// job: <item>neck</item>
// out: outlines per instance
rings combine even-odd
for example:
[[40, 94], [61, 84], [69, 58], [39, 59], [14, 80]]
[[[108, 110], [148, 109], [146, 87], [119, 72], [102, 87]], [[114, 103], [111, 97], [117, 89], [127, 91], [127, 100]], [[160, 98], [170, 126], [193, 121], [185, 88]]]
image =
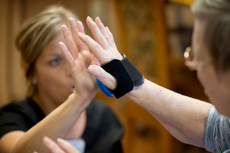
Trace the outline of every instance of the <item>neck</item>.
[[44, 114], [46, 116], [59, 106], [60, 105], [56, 105], [55, 102], [54, 102], [50, 99], [45, 97], [38, 94], [37, 94], [32, 97], [33, 99], [39, 107], [40, 107]]

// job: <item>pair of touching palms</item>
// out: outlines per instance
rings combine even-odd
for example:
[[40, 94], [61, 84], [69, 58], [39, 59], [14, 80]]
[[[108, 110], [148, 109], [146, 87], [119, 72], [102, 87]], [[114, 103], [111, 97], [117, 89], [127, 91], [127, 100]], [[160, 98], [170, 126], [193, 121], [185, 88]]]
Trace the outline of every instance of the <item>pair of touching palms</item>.
[[[74, 81], [75, 89], [73, 95], [81, 99], [79, 106], [85, 109], [89, 104], [96, 94], [98, 88], [95, 77], [96, 77], [104, 84], [110, 89], [114, 89], [116, 86], [116, 82], [115, 78], [100, 67], [101, 64], [105, 64], [113, 59], [117, 59], [121, 60], [122, 58], [121, 54], [118, 51], [114, 41], [113, 36], [108, 27], [105, 27], [99, 18], [96, 18], [94, 22], [90, 17], [87, 17], [86, 22], [92, 33], [95, 39], [95, 40], [88, 36], [84, 34], [84, 26], [80, 21], [76, 22], [71, 18], [69, 19], [70, 27], [70, 31], [65, 24], [62, 27], [62, 31], [65, 38], [66, 44], [59, 42], [59, 45], [66, 60], [70, 68], [72, 77]], [[66, 141], [62, 139], [58, 139], [57, 143], [47, 137], [44, 137], [43, 142], [46, 147], [50, 152], [55, 153], [80, 153], [73, 146]]]
[[[88, 16], [86, 22], [92, 33], [95, 39], [95, 40], [88, 36], [84, 34], [84, 29], [83, 25], [79, 20], [77, 23], [71, 18], [69, 19], [71, 32], [64, 24], [62, 27], [62, 31], [66, 41], [66, 45], [62, 42], [59, 43], [59, 47], [60, 46], [65, 58], [68, 62], [74, 81], [75, 86], [75, 90], [74, 94], [80, 97], [84, 100], [90, 98], [92, 99], [95, 95], [97, 91], [97, 86], [95, 78], [96, 77], [110, 89], [114, 89], [116, 86], [116, 81], [114, 77], [105, 71], [100, 67], [100, 64], [104, 64], [113, 59], [117, 59], [121, 60], [122, 58], [121, 54], [118, 51], [114, 41], [113, 36], [108, 27], [105, 27], [98, 17], [95, 20], [95, 22]], [[90, 81], [88, 81], [90, 77]]]

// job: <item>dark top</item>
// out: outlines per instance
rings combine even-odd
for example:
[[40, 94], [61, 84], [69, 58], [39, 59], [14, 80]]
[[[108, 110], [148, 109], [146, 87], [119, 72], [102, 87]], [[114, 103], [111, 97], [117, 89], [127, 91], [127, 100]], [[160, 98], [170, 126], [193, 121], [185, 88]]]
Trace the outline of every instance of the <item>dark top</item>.
[[[82, 136], [86, 143], [85, 153], [118, 153], [122, 152], [121, 145], [121, 140], [123, 133], [123, 128], [117, 117], [109, 107], [103, 103], [97, 100], [93, 100], [86, 110], [87, 116], [87, 121], [85, 130]], [[12, 131], [18, 130], [27, 132], [26, 131], [43, 119], [45, 116], [39, 106], [34, 102], [32, 98], [28, 98], [24, 101], [11, 103], [5, 106], [0, 109], [0, 138], [5, 134]]]

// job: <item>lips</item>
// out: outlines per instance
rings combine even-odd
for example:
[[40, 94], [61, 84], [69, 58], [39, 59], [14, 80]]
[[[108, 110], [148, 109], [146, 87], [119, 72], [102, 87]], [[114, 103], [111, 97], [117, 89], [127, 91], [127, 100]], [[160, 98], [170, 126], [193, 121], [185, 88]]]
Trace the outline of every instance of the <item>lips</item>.
[[75, 88], [75, 86], [72, 86], [71, 89], [72, 94], [73, 93]]

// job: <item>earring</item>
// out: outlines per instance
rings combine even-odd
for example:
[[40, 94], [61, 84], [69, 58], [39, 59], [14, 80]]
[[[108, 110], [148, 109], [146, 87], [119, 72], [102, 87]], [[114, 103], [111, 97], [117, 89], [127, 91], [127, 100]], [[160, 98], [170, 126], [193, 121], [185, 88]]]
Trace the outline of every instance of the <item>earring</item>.
[[32, 80], [32, 84], [34, 85], [37, 84], [37, 81], [34, 77]]

